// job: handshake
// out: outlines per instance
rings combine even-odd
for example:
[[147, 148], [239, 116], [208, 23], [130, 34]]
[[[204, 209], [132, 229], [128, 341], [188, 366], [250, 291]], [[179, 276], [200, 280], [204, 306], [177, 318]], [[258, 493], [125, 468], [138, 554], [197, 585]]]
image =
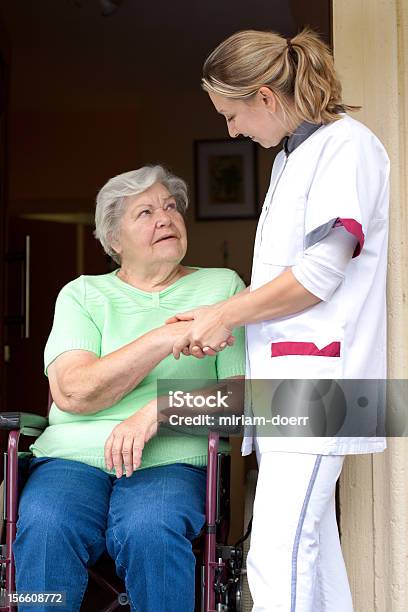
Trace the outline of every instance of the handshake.
[[170, 333], [171, 339], [173, 345], [172, 352], [175, 358], [179, 359], [181, 353], [187, 356], [193, 356], [200, 359], [206, 356], [213, 356], [227, 347], [233, 345], [235, 340], [232, 334], [232, 326], [226, 319], [225, 313], [223, 307], [223, 302], [210, 306], [204, 306], [182, 313], [177, 314], [166, 320], [166, 327]]

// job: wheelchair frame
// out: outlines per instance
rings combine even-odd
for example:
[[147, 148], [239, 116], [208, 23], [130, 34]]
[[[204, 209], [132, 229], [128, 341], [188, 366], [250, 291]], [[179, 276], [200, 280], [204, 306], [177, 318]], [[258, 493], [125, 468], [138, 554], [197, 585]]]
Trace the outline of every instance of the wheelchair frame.
[[[226, 544], [229, 526], [229, 478], [230, 456], [218, 452], [219, 444], [219, 434], [211, 431], [208, 437], [208, 459], [206, 489], [206, 519], [204, 527], [204, 560], [201, 573], [201, 612], [242, 612], [241, 591], [243, 549], [242, 545], [250, 531], [233, 546]], [[18, 412], [0, 412], [0, 430], [9, 430], [7, 451], [4, 455], [4, 493], [3, 516], [6, 527], [6, 554], [0, 556], [0, 592], [2, 596], [0, 603], [0, 611], [13, 612], [17, 609], [12, 603], [4, 601], [8, 593], [15, 593], [15, 569], [13, 555], [13, 543], [15, 538], [18, 507], [18, 446], [20, 434], [33, 437], [38, 437], [48, 424], [46, 417], [30, 413]], [[112, 612], [127, 603], [118, 589], [91, 568], [87, 568], [90, 576], [102, 587], [116, 596], [116, 600], [100, 612]]]

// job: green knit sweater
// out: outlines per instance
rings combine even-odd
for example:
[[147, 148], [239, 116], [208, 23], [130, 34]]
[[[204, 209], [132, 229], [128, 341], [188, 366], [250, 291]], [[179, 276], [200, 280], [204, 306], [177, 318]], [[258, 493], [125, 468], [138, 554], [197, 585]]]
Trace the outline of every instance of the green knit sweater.
[[[53, 326], [45, 348], [45, 370], [63, 352], [78, 349], [90, 351], [101, 357], [114, 351], [164, 323], [169, 316], [205, 304], [211, 304], [230, 297], [244, 288], [244, 284], [236, 273], [228, 269], [199, 269], [181, 278], [162, 291], [150, 293], [138, 289], [122, 281], [115, 272], [96, 276], [82, 276], [67, 284], [57, 297]], [[218, 379], [241, 375], [245, 373], [244, 328], [234, 331], [236, 339], [235, 345], [224, 350], [215, 357], [207, 356], [202, 360], [182, 355], [177, 362], [171, 354], [155, 367], [134, 389], [114, 405], [96, 413], [80, 415], [63, 412], [53, 402], [49, 416], [49, 425], [30, 448], [36, 457], [48, 456], [76, 460], [107, 471], [104, 461], [104, 444], [114, 427], [157, 396], [157, 379]], [[150, 440], [144, 448], [141, 468], [183, 462], [199, 466], [207, 465], [207, 437], [186, 433], [172, 432], [161, 435], [159, 429], [159, 434]]]

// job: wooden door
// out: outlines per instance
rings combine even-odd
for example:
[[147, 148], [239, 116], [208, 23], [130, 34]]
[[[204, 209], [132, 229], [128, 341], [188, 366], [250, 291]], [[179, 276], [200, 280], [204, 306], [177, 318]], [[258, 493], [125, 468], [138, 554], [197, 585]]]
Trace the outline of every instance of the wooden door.
[[55, 301], [60, 288], [76, 276], [77, 254], [75, 225], [62, 223], [38, 221], [11, 216], [8, 223], [8, 232], [5, 269], [5, 309], [4, 326], [5, 348], [5, 390], [6, 410], [31, 411], [41, 414], [46, 414], [47, 406], [48, 382], [43, 372], [43, 351], [52, 324]]

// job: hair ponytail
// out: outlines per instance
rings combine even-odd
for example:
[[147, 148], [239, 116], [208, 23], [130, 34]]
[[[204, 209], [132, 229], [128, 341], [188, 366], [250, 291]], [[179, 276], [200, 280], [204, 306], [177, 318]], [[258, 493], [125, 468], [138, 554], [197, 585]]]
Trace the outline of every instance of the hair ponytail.
[[302, 32], [292, 38], [288, 44], [287, 54], [294, 63], [293, 97], [297, 114], [304, 120], [316, 123], [329, 123], [339, 118], [338, 113], [357, 110], [361, 107], [347, 105], [342, 102], [342, 87], [335, 70], [333, 58], [331, 51], [318, 35], [309, 28], [305, 28]]
[[[341, 85], [336, 73], [330, 49], [318, 35], [309, 28], [305, 29], [291, 39], [285, 39], [277, 33], [251, 30], [237, 32], [221, 43], [208, 57], [203, 68], [202, 86], [207, 91], [236, 99], [250, 99], [263, 86], [268, 86], [275, 94], [286, 115], [295, 122], [306, 121], [313, 123], [329, 123], [340, 118], [339, 113], [347, 111], [354, 111], [361, 108], [344, 104], [341, 97]], [[295, 103], [290, 106], [289, 101]]]

